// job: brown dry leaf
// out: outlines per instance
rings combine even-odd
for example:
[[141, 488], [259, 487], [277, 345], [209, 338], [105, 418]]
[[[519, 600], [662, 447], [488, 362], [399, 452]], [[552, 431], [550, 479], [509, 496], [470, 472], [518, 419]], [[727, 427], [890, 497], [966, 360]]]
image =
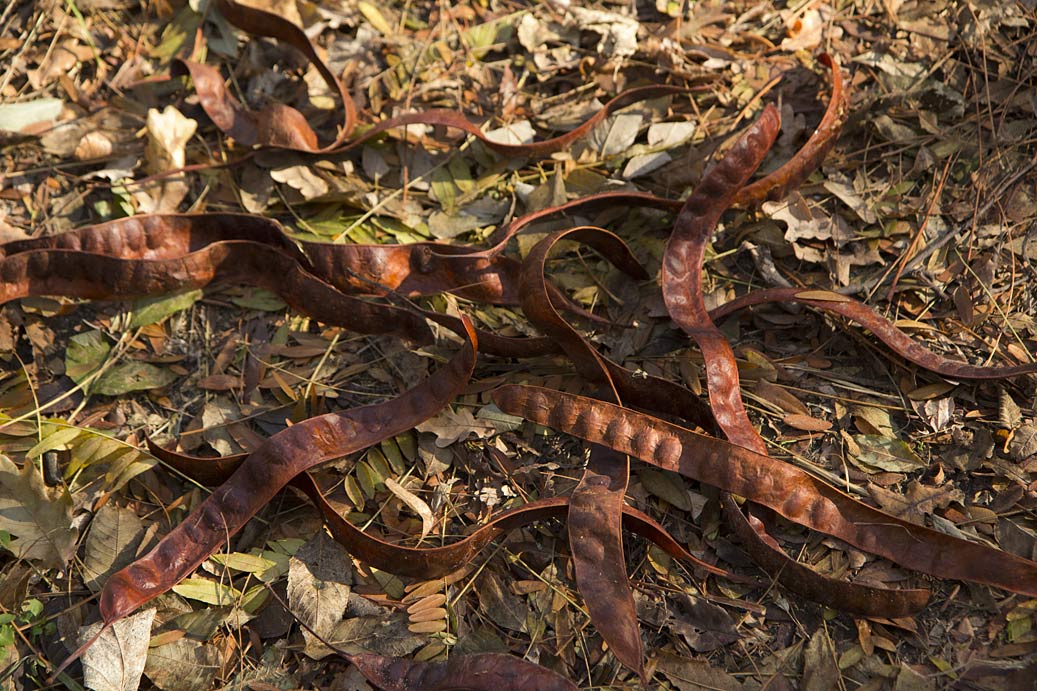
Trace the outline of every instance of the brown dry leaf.
[[916, 480], [911, 480], [903, 494], [869, 483], [868, 490], [873, 500], [885, 511], [893, 515], [920, 525], [925, 525], [925, 516], [932, 514], [935, 510], [945, 508], [952, 502], [964, 502], [964, 495], [961, 490], [949, 484], [938, 487], [924, 486]]
[[754, 393], [774, 405], [780, 410], [788, 414], [809, 415], [809, 409], [786, 388], [761, 378], [753, 388]]
[[[352, 565], [350, 557], [343, 547], [333, 540], [324, 531], [320, 531], [296, 551], [289, 564], [287, 592], [288, 602], [293, 613], [319, 636], [326, 638], [330, 636], [342, 618], [349, 600], [352, 580]], [[304, 629], [305, 653], [315, 659], [321, 659], [332, 652], [311, 633]]]
[[735, 677], [720, 669], [710, 665], [708, 661], [701, 659], [691, 659], [666, 652], [661, 652], [656, 659], [655, 672], [664, 676], [680, 691], [742, 691], [747, 687]]
[[145, 527], [135, 511], [108, 503], [97, 511], [92, 519], [85, 543], [83, 557], [83, 574], [86, 585], [94, 592], [98, 592], [111, 574], [133, 561], [144, 537]]
[[442, 448], [448, 447], [458, 441], [473, 436], [477, 438], [485, 438], [496, 433], [496, 428], [490, 423], [481, 419], [477, 419], [469, 408], [460, 406], [456, 408], [448, 406], [436, 415], [417, 425], [416, 429], [422, 432], [432, 433], [436, 435], [436, 446]]
[[85, 134], [77, 145], [73, 154], [76, 159], [81, 161], [107, 157], [113, 152], [113, 143], [104, 132], [96, 131], [90, 131]]
[[5, 549], [19, 558], [40, 561], [48, 568], [63, 569], [75, 551], [77, 531], [72, 524], [72, 498], [65, 488], [47, 488], [34, 461], [25, 461], [20, 469], [8, 456], [0, 455], [0, 530], [8, 534]]
[[672, 614], [667, 626], [679, 634], [695, 652], [708, 652], [722, 647], [739, 640], [740, 636], [733, 620], [723, 608], [701, 599], [685, 595], [676, 597], [679, 604], [676, 612]]
[[219, 650], [213, 645], [184, 637], [171, 642], [152, 647], [148, 652], [144, 673], [161, 691], [208, 691], [221, 668]]
[[[197, 130], [197, 121], [183, 116], [174, 106], [167, 106], [162, 112], [153, 108], [148, 111], [146, 128], [147, 138], [144, 161], [145, 172], [152, 175], [182, 168], [186, 165], [186, 145]], [[175, 211], [189, 190], [187, 182], [174, 178], [160, 180], [155, 186], [149, 186], [148, 191], [152, 201], [151, 207], [141, 209], [146, 212], [166, 212]]]
[[435, 519], [427, 503], [421, 499], [416, 495], [391, 478], [387, 477], [384, 480], [385, 486], [405, 504], [420, 517], [422, 522], [421, 537], [424, 538], [432, 531], [435, 526]]
[[500, 577], [491, 571], [486, 571], [478, 581], [477, 591], [480, 611], [497, 625], [512, 631], [523, 632], [527, 631], [527, 609], [522, 599], [514, 595], [510, 591], [503, 587]]
[[303, 199], [308, 201], [327, 195], [330, 189], [328, 183], [308, 166], [299, 164], [271, 170], [269, 174], [272, 179], [285, 184], [299, 192]]
[[826, 629], [822, 626], [813, 634], [804, 651], [803, 662], [803, 675], [800, 688], [803, 691], [827, 691], [837, 687], [841, 675], [836, 659], [835, 647]]
[[925, 462], [914, 452], [908, 444], [899, 439], [873, 435], [855, 435], [852, 439], [857, 448], [851, 456], [851, 461], [861, 469], [869, 473], [883, 472], [906, 473], [926, 468]]
[[831, 429], [832, 425], [829, 421], [806, 415], [795, 413], [785, 414], [783, 418], [784, 423], [795, 429], [811, 432], [822, 432]]
[[770, 217], [786, 224], [785, 240], [792, 243], [798, 258], [810, 261], [820, 261], [824, 258], [815, 250], [809, 254], [806, 247], [801, 247], [798, 243], [804, 240], [826, 241], [832, 240], [838, 248], [854, 239], [853, 232], [845, 221], [839, 216], [827, 216], [820, 208], [813, 206], [798, 192], [794, 192], [781, 202], [765, 202], [762, 206], [763, 211]]
[[[150, 608], [119, 621], [103, 633], [98, 639], [82, 656], [84, 675], [83, 683], [87, 688], [97, 691], [137, 691], [145, 666], [152, 623], [155, 617], [156, 609]], [[101, 622], [81, 629], [80, 644], [95, 636], [102, 627]]]

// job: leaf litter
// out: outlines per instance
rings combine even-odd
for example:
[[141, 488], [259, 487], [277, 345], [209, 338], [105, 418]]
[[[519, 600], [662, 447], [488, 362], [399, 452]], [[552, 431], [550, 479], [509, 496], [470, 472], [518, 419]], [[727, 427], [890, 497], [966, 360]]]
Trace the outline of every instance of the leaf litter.
[[[2, 527], [6, 572], [27, 560], [72, 582], [140, 602], [140, 578], [105, 580], [106, 573], [155, 546], [229, 471], [156, 448], [162, 463], [137, 449], [141, 429], [179, 439], [182, 450], [261, 452], [266, 438], [303, 439], [309, 417], [377, 403], [437, 368], [400, 354], [398, 338], [439, 364], [459, 355], [446, 333], [469, 333], [459, 314], [475, 316], [481, 356], [475, 379], [452, 385], [362, 459], [328, 457], [329, 467], [293, 481], [316, 504], [317, 513], [284, 494], [182, 582], [143, 673], [160, 689], [276, 683], [346, 670], [346, 661], [316, 672], [303, 654], [330, 627], [329, 641], [382, 688], [515, 686], [515, 673], [537, 688], [572, 687], [542, 667], [522, 667], [507, 649], [587, 685], [637, 686], [636, 676], [676, 688], [1024, 688], [1033, 674], [1032, 601], [921, 579], [865, 551], [920, 567], [908, 546], [876, 523], [892, 522], [952, 555], [996, 546], [1032, 560], [1033, 297], [1026, 260], [1025, 203], [995, 208], [991, 200], [1019, 196], [1033, 163], [1013, 143], [1032, 109], [1011, 62], [1032, 19], [1021, 6], [1001, 9], [940, 3], [943, 14], [896, 2], [883, 9], [764, 6], [742, 15], [701, 3], [636, 14], [593, 7], [373, 7], [354, 12], [256, 4], [292, 19], [323, 46], [315, 51], [307, 34], [229, 1], [148, 13], [90, 8], [55, 26], [57, 50], [28, 41], [1, 88], [20, 102], [59, 97], [67, 127], [37, 140], [46, 118], [18, 127], [5, 150], [4, 221], [33, 239], [4, 244], [5, 319], [19, 347], [5, 355], [0, 432], [13, 472], [37, 477], [12, 508], [56, 509], [67, 546], [53, 554], [16, 550], [52, 528]], [[616, 493], [619, 505], [580, 504], [595, 483], [610, 477], [594, 454], [544, 427], [516, 427], [515, 412], [578, 436], [598, 434], [569, 413], [607, 410], [567, 394], [602, 396], [715, 431], [702, 401], [677, 383], [704, 373], [719, 425], [888, 512], [836, 531], [823, 515], [803, 522], [844, 541], [823, 538], [714, 494], [715, 482], [763, 500], [765, 479], [726, 486], [723, 473], [695, 481], [653, 470]], [[706, 346], [705, 358], [674, 333], [651, 281], [636, 286], [572, 242], [538, 271], [548, 277], [531, 303], [529, 261], [524, 266], [499, 241], [590, 222], [612, 226], [653, 273], [666, 262], [664, 213], [678, 213], [686, 187], [735, 195], [750, 210], [707, 224], [700, 241], [705, 266], [687, 288], [707, 293], [720, 328], [707, 338], [731, 340], [730, 355]], [[702, 180], [704, 158], [778, 91], [788, 137], [763, 168], [775, 172], [741, 191]], [[299, 625], [278, 625], [277, 592], [324, 519], [353, 573], [334, 627], [311, 611], [300, 578], [286, 600]], [[601, 599], [602, 576], [586, 575], [590, 553], [620, 536], [620, 524], [656, 543], [601, 560], [612, 592], [671, 593], [662, 597], [671, 624], [655, 631]], [[97, 107], [129, 117], [142, 132], [149, 112], [182, 113], [145, 141], [118, 131], [59, 145]], [[998, 551], [975, 557], [989, 570], [949, 560], [930, 572], [975, 578], [1027, 593], [1027, 579], [988, 573], [1022, 566]], [[36, 294], [121, 300], [148, 295], [154, 308], [147, 317], [68, 301], [40, 306]], [[742, 239], [765, 250], [791, 287], [747, 291], [767, 278], [738, 253]], [[664, 432], [655, 451], [689, 434], [629, 409], [606, 414], [609, 424]], [[382, 36], [377, 49], [330, 71], [317, 56], [345, 49], [353, 35]], [[732, 371], [772, 407], [731, 418], [716, 404], [741, 390]], [[609, 428], [593, 437], [667, 468], [645, 438]], [[218, 56], [235, 55], [232, 25], [279, 41], [249, 43], [227, 87]], [[853, 90], [837, 85], [846, 75], [829, 59], [818, 70], [790, 55], [822, 45], [853, 70]], [[518, 409], [517, 383], [568, 392], [544, 409]], [[190, 682], [163, 673], [161, 660], [201, 654], [207, 671]], [[139, 216], [157, 208], [275, 214], [284, 226], [245, 216]], [[47, 488], [35, 471], [37, 458], [65, 453], [63, 488]], [[552, 334], [544, 304], [592, 319], [570, 335]], [[754, 31], [788, 55], [735, 54], [732, 45]], [[392, 617], [411, 586], [427, 581], [445, 593]], [[254, 498], [230, 494], [221, 513], [201, 516], [202, 536]], [[520, 218], [493, 237], [503, 217], [467, 213], [481, 197]], [[2, 18], [7, 32], [33, 37], [33, 11]], [[322, 218], [343, 219], [331, 230], [343, 252], [311, 239]], [[538, 134], [560, 104], [579, 115], [556, 127], [569, 135]], [[579, 237], [615, 263], [622, 252], [591, 230]], [[582, 90], [562, 105], [550, 94], [568, 72]], [[678, 66], [670, 82], [608, 102], [625, 88], [661, 83], [660, 66]], [[870, 25], [906, 28], [880, 53]], [[281, 299], [215, 286], [244, 281], [280, 292]], [[564, 519], [572, 535], [587, 535], [565, 548], [555, 527], [535, 520]], [[508, 198], [540, 185], [527, 218]], [[452, 579], [480, 551], [487, 575]], [[45, 624], [23, 628], [17, 646], [47, 640]], [[444, 151], [451, 127], [482, 140]], [[118, 629], [132, 606], [105, 607], [104, 622]], [[311, 352], [285, 350], [293, 333], [315, 338]], [[361, 113], [340, 82], [366, 83]], [[764, 462], [715, 440], [718, 457]], [[77, 162], [83, 177], [52, 174], [63, 156]], [[192, 77], [182, 85], [146, 78], [155, 69]], [[17, 610], [28, 591], [2, 591], [4, 610]], [[16, 674], [42, 680], [54, 667], [22, 665]], [[784, 587], [764, 587], [745, 552]], [[576, 190], [604, 193], [598, 205], [568, 198]], [[257, 319], [280, 350], [252, 340]], [[790, 503], [767, 505], [794, 521], [805, 517]], [[761, 201], [794, 195], [795, 214]], [[194, 385], [222, 377], [236, 385], [210, 392]], [[70, 560], [77, 533], [85, 531], [81, 566]], [[279, 166], [251, 145], [281, 148]], [[381, 190], [358, 208], [352, 189]], [[194, 289], [192, 297], [161, 305], [173, 290]], [[937, 605], [915, 615], [931, 586]], [[984, 117], [1005, 126], [987, 138]], [[133, 157], [95, 163], [94, 158], [132, 152]], [[101, 22], [105, 10], [134, 20]]]

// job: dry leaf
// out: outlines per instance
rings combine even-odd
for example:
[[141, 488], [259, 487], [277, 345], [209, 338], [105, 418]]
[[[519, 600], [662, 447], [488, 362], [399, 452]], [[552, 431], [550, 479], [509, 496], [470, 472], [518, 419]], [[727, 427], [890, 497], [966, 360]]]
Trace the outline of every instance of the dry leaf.
[[421, 538], [425, 538], [435, 526], [435, 520], [429, 506], [421, 499], [391, 478], [386, 477], [384, 481], [385, 486], [405, 504], [421, 518], [422, 524]]
[[818, 9], [809, 9], [801, 15], [789, 13], [783, 13], [788, 37], [782, 40], [781, 49], [792, 52], [800, 50], [812, 50], [818, 47], [822, 40], [824, 24], [821, 13]]
[[435, 443], [437, 447], [444, 448], [473, 435], [479, 438], [485, 438], [496, 433], [496, 428], [490, 423], [476, 418], [468, 407], [459, 407], [455, 409], [449, 406], [436, 415], [421, 423], [416, 427], [419, 431], [434, 433], [437, 437]]
[[304, 165], [295, 165], [271, 170], [269, 174], [273, 180], [286, 184], [300, 193], [305, 200], [311, 200], [326, 195], [329, 191], [328, 183], [308, 166]]
[[65, 488], [47, 488], [34, 461], [26, 461], [20, 469], [8, 456], [0, 455], [0, 530], [9, 534], [10, 540], [3, 546], [20, 559], [40, 560], [47, 568], [63, 569], [74, 553], [77, 532], [72, 526], [72, 498]]
[[[321, 637], [328, 638], [342, 619], [349, 600], [352, 578], [352, 565], [350, 557], [342, 546], [321, 531], [296, 551], [290, 561], [287, 588], [288, 603], [293, 613]], [[305, 653], [315, 659], [320, 659], [333, 652], [304, 628]]]
[[924, 517], [932, 514], [937, 508], [945, 508], [953, 501], [960, 502], [964, 500], [963, 492], [951, 485], [932, 487], [920, 484], [917, 480], [912, 480], [903, 494], [873, 485], [868, 486], [869, 494], [882, 509], [893, 515], [920, 525], [925, 525]]
[[[151, 627], [157, 610], [151, 608], [116, 622], [98, 638], [96, 642], [83, 653], [84, 686], [93, 691], [137, 691], [146, 663]], [[81, 629], [80, 644], [92, 638], [102, 627], [101, 622]]]
[[[182, 168], [186, 165], [186, 145], [197, 129], [197, 122], [184, 116], [174, 106], [167, 106], [161, 113], [156, 109], [149, 109], [146, 122], [147, 142], [145, 150], [144, 167], [146, 172], [152, 175]], [[160, 180], [148, 189], [152, 202], [151, 208], [141, 210], [148, 212], [164, 212], [175, 211], [189, 190], [187, 183], [175, 177]]]

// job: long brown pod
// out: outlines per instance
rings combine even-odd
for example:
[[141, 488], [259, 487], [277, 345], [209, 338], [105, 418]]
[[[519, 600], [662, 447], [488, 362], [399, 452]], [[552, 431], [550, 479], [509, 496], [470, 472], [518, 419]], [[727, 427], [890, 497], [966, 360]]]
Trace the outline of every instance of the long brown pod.
[[218, 9], [230, 23], [251, 34], [271, 37], [291, 45], [311, 62], [329, 88], [336, 93], [342, 103], [342, 121], [334, 141], [323, 147], [319, 145], [317, 137], [303, 115], [295, 109], [282, 104], [273, 104], [256, 114], [247, 110], [226, 89], [219, 71], [209, 66], [188, 60], [178, 59], [173, 62], [172, 75], [190, 74], [203, 109], [217, 127], [245, 146], [261, 146], [307, 152], [324, 153], [336, 149], [346, 142], [356, 125], [356, 108], [353, 100], [341, 82], [320, 58], [309, 39], [300, 28], [284, 17], [230, 0], [218, 0]]
[[[290, 256], [304, 269], [347, 294], [414, 297], [449, 292], [485, 304], [518, 305], [518, 262], [508, 257], [473, 255], [464, 247], [433, 243], [374, 245], [349, 245], [291, 240], [276, 220], [244, 214], [209, 213], [205, 214], [156, 214], [135, 216], [74, 229], [61, 233], [0, 244], [0, 259], [36, 250], [56, 249], [102, 255], [121, 259], [174, 260], [217, 243], [229, 241], [250, 242], [277, 250]], [[511, 357], [529, 357], [558, 351], [550, 342], [487, 335], [484, 351]], [[552, 301], [573, 314], [598, 321], [604, 321], [581, 307], [551, 284]], [[279, 261], [274, 264], [280, 271], [285, 262]], [[243, 245], [233, 252], [246, 252]], [[84, 262], [96, 261], [84, 256]], [[451, 327], [459, 328], [455, 319]], [[262, 255], [268, 250], [256, 249]]]
[[1014, 377], [1037, 372], [1037, 363], [1009, 366], [977, 366], [948, 359], [926, 348], [910, 337], [871, 307], [854, 299], [828, 291], [797, 288], [775, 288], [753, 291], [730, 301], [710, 312], [712, 319], [719, 320], [749, 306], [777, 302], [796, 302], [826, 312], [844, 317], [868, 329], [881, 341], [903, 358], [925, 369], [952, 379], [988, 380]]
[[371, 334], [393, 334], [415, 343], [430, 343], [431, 334], [424, 319], [414, 311], [372, 302], [344, 294], [304, 270], [294, 258], [272, 247], [247, 241], [222, 241], [176, 258], [151, 260], [141, 259], [122, 259], [70, 250], [35, 250], [18, 253], [0, 260], [0, 303], [32, 295], [58, 295], [90, 299], [126, 299], [131, 297], [162, 294], [184, 289], [202, 287], [217, 281], [241, 282], [266, 288], [277, 293], [293, 308], [327, 324], [344, 326], [357, 332]]
[[[69, 230], [62, 233], [0, 244], [0, 258], [36, 250], [57, 249], [103, 255], [123, 259], [175, 259], [219, 242], [246, 241], [271, 247], [288, 255], [309, 271], [339, 289], [352, 294], [384, 295], [394, 292], [409, 297], [454, 291], [463, 297], [487, 304], [518, 304], [517, 283], [519, 263], [511, 258], [472, 256], [467, 248], [439, 243], [372, 245], [337, 244], [306, 241], [297, 244], [286, 235], [281, 224], [274, 220], [245, 214], [226, 213], [156, 214], [135, 216]], [[555, 289], [555, 299], [567, 305]]]
[[[459, 318], [415, 307], [408, 311], [359, 299], [339, 292], [394, 295], [398, 292], [377, 278], [411, 289], [410, 296], [461, 289], [468, 295], [492, 302], [517, 300], [517, 262], [502, 257], [497, 260], [477, 259], [468, 264], [481, 264], [482, 272], [465, 273], [467, 266], [460, 261], [417, 285], [391, 273], [376, 274], [387, 265], [370, 257], [424, 256], [425, 245], [352, 246], [347, 253], [328, 243], [307, 243], [306, 248], [314, 262], [289, 239], [276, 221], [246, 214], [145, 214], [54, 234], [0, 244], [0, 273], [15, 280], [0, 293], [7, 299], [45, 294], [98, 299], [120, 299], [206, 285], [214, 281], [239, 281], [265, 287], [282, 295], [295, 309], [329, 324], [345, 326], [364, 333], [391, 332], [418, 343], [431, 338], [419, 315], [456, 330], [462, 329]], [[547, 338], [512, 338], [477, 329], [483, 352], [506, 357], [534, 357], [558, 352], [557, 344]], [[327, 279], [337, 279], [335, 288], [308, 273], [319, 270]], [[553, 298], [568, 307], [571, 302], [552, 286]], [[145, 260], [151, 264], [135, 264], [111, 260]], [[369, 272], [362, 281], [358, 270]]]
[[[576, 582], [592, 621], [618, 660], [631, 669], [646, 683], [642, 645], [633, 595], [630, 587], [622, 538], [622, 520], [624, 501], [629, 479], [629, 462], [627, 457], [595, 444], [570, 499], [567, 524]], [[601, 397], [621, 404], [621, 397], [602, 356], [558, 314], [551, 303], [545, 272], [547, 256], [558, 241], [567, 237], [582, 241], [596, 248], [615, 265], [633, 278], [647, 279], [647, 274], [622, 242], [616, 237], [594, 228], [579, 228], [552, 234], [540, 241], [525, 259], [520, 276], [523, 312], [536, 327], [559, 343], [582, 376], [598, 383]]]
[[[817, 601], [838, 605], [843, 611], [870, 616], [896, 617], [918, 612], [927, 602], [929, 593], [925, 590], [894, 590], [863, 586], [820, 576], [807, 567], [789, 558], [766, 532], [758, 519], [741, 515], [730, 496], [724, 495], [724, 509], [751, 556], [770, 573], [781, 574], [782, 582], [793, 583], [797, 592]], [[589, 244], [629, 275], [637, 277], [635, 260], [619, 238], [605, 230], [594, 228], [578, 228], [551, 234], [539, 242], [527, 256], [521, 277], [524, 311], [533, 323], [559, 341], [582, 375], [593, 381], [601, 381], [607, 363], [612, 376], [609, 382], [624, 396], [624, 384], [633, 379], [625, 369], [601, 356], [553, 310], [543, 289], [546, 257], [557, 241], [570, 238]], [[601, 613], [591, 606], [592, 602], [610, 603], [622, 600], [615, 592], [622, 588], [611, 584], [610, 552], [606, 549], [609, 521], [604, 506], [593, 502], [594, 494], [606, 491], [593, 487], [585, 492], [590, 505], [577, 514], [570, 507], [569, 528], [579, 589], [598, 628], [612, 645], [609, 635], [622, 621], [603, 604]], [[666, 387], [652, 386], [648, 391], [638, 391], [641, 407], [671, 412], [681, 397], [672, 397]], [[580, 484], [593, 477], [603, 488], [611, 479], [589, 467]], [[625, 660], [618, 652], [632, 647], [622, 641], [616, 649], [618, 658]], [[580, 581], [580, 564], [592, 575]], [[577, 501], [578, 491], [573, 492], [573, 502]], [[589, 568], [601, 563], [601, 570]], [[682, 410], [672, 412], [680, 418]], [[624, 633], [621, 627], [614, 636]], [[579, 532], [574, 533], [574, 522]]]
[[696, 341], [703, 353], [711, 406], [718, 425], [733, 443], [766, 453], [766, 446], [749, 423], [737, 384], [738, 378], [734, 355], [729, 342], [711, 321], [702, 296], [702, 263], [706, 245], [721, 215], [730, 205], [737, 191], [759, 165], [778, 132], [780, 120], [776, 109], [769, 104], [754, 124], [743, 133], [729, 151], [709, 170], [691, 196], [687, 199], [677, 217], [663, 257], [660, 281], [667, 310], [676, 324]]
[[[706, 309], [702, 292], [702, 265], [706, 246], [722, 213], [731, 203], [736, 193], [760, 163], [777, 134], [779, 122], [776, 110], [769, 106], [761, 116], [705, 175], [699, 186], [685, 203], [678, 215], [664, 255], [661, 279], [664, 300], [671, 317], [701, 348], [706, 366], [708, 392], [717, 424], [730, 441], [767, 456], [766, 444], [749, 421], [742, 402], [736, 362], [730, 344], [712, 321]], [[842, 582], [824, 576], [794, 561], [765, 532], [761, 521], [746, 517], [735, 505], [731, 497], [724, 497], [725, 513], [750, 552], [769, 573], [792, 591], [842, 610], [875, 616], [901, 616], [907, 611], [918, 611], [927, 600], [916, 593], [903, 593]]]
[[[342, 517], [328, 501], [310, 474], [302, 473], [293, 478], [291, 485], [304, 493], [319, 510], [332, 536], [359, 560], [381, 570], [401, 576], [425, 579], [442, 577], [471, 562], [490, 542], [507, 533], [539, 521], [564, 518], [568, 513], [568, 497], [553, 497], [532, 501], [524, 505], [498, 514], [456, 542], [434, 547], [409, 547], [385, 541], [358, 528]], [[712, 574], [734, 582], [757, 584], [756, 580], [738, 575], [703, 561], [691, 554], [656, 521], [638, 509], [624, 504], [623, 511], [624, 528], [651, 541], [673, 557], [689, 564], [698, 572]], [[149, 451], [167, 465], [190, 478], [208, 486], [219, 485], [233, 474], [248, 454], [215, 458], [198, 457], [171, 451], [148, 439]]]
[[828, 105], [820, 123], [804, 145], [792, 158], [775, 171], [755, 182], [739, 189], [732, 202], [737, 207], [755, 207], [766, 201], [780, 200], [797, 187], [817, 168], [834, 145], [849, 112], [849, 93], [844, 89], [840, 66], [833, 56], [823, 52], [817, 60], [831, 69], [832, 93]]
[[985, 584], [1033, 597], [1037, 595], [1037, 563], [905, 521], [857, 501], [798, 468], [725, 441], [701, 435], [653, 417], [596, 400], [536, 387], [507, 385], [495, 390], [492, 398], [502, 410], [635, 457], [656, 466], [746, 498], [767, 507], [791, 521], [842, 540], [858, 548], [910, 568], [942, 578], [951, 578]]
[[100, 607], [103, 620], [107, 624], [122, 618], [150, 599], [166, 591], [191, 572], [235, 533], [293, 477], [318, 464], [360, 450], [411, 428], [434, 414], [456, 396], [468, 382], [475, 364], [476, 352], [475, 334], [466, 320], [467, 337], [463, 348], [450, 362], [414, 388], [387, 402], [311, 418], [274, 435], [248, 456], [230, 478], [218, 488], [146, 555], [109, 578], [101, 594]]
[[847, 613], [870, 617], [896, 618], [915, 615], [927, 605], [931, 594], [928, 589], [917, 589], [873, 587], [822, 576], [809, 567], [787, 556], [782, 548], [766, 531], [763, 521], [751, 513], [744, 515], [730, 493], [722, 493], [721, 503], [726, 517], [752, 559], [768, 573], [781, 575], [780, 582], [784, 584], [793, 583], [796, 593], [814, 602], [825, 603]]
[[524, 263], [518, 283], [524, 312], [534, 324], [548, 333], [550, 340], [560, 345], [570, 358], [580, 375], [589, 381], [614, 387], [616, 393], [626, 404], [689, 421], [704, 429], [713, 429], [715, 422], [711, 409], [689, 389], [671, 381], [650, 375], [638, 375], [599, 353], [561, 317], [555, 308], [554, 296], [547, 293], [549, 285], [545, 277], [547, 255], [561, 239], [577, 240], [592, 247], [634, 280], [642, 280], [648, 276], [621, 238], [607, 230], [587, 226], [558, 231], [544, 238], [531, 250]]
[[196, 213], [192, 214], [143, 214], [72, 229], [60, 233], [0, 243], [0, 258], [35, 250], [56, 249], [104, 255], [122, 259], [174, 259], [220, 241], [248, 241], [269, 246], [291, 256], [308, 269], [308, 259], [300, 250], [298, 245], [289, 239], [280, 223], [272, 219], [242, 213]]

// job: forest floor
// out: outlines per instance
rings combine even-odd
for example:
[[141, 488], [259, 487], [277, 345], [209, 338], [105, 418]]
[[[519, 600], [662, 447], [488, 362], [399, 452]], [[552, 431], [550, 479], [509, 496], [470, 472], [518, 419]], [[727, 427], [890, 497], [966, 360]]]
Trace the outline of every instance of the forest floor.
[[[168, 77], [176, 57], [214, 65], [249, 108], [284, 102], [302, 110], [324, 144], [334, 139], [343, 106], [307, 60], [289, 46], [236, 31], [207, 0], [18, 0], [0, 11], [0, 243], [149, 212], [240, 212], [276, 218], [296, 240], [366, 243], [445, 242], [477, 246], [514, 216], [603, 190], [633, 188], [677, 200], [693, 189], [711, 160], [771, 102], [779, 106], [784, 128], [762, 169], [772, 170], [798, 150], [822, 117], [832, 86], [820, 52], [838, 58], [849, 94], [851, 112], [834, 149], [810, 178], [784, 201], [726, 213], [707, 252], [704, 292], [710, 308], [754, 288], [792, 285], [837, 292], [869, 304], [931, 350], [974, 365], [1033, 363], [1037, 339], [1037, 18], [1033, 0], [952, 0], [515, 2], [248, 0], [302, 26], [357, 102], [360, 126], [412, 109], [451, 108], [502, 136], [545, 138], [573, 128], [623, 89], [657, 82], [687, 86], [688, 92], [631, 105], [562, 153], [542, 158], [501, 156], [471, 139], [444, 146], [441, 130], [418, 125], [327, 158], [267, 149], [239, 165], [217, 167], [249, 150], [212, 124], [184, 76]], [[361, 336], [298, 315], [272, 292], [234, 284], [124, 301], [31, 297], [4, 304], [0, 320], [0, 691], [39, 688], [74, 647], [80, 627], [98, 620], [96, 596], [110, 574], [147, 550], [210, 492], [165, 467], [146, 451], [145, 437], [198, 456], [239, 454], [309, 414], [383, 401], [417, 383], [458, 350], [456, 343], [415, 349], [387, 336]], [[361, 690], [374, 687], [296, 623], [302, 615], [343, 648], [428, 661], [473, 652], [506, 652], [543, 665], [589, 689], [637, 689], [640, 680], [607, 650], [577, 591], [563, 521], [545, 521], [508, 534], [446, 579], [399, 578], [353, 559], [321, 531], [320, 513], [286, 489], [189, 578], [158, 600], [140, 645], [106, 649], [112, 666], [94, 671], [92, 688]], [[745, 405], [773, 454], [894, 515], [1030, 559], [1037, 558], [1037, 430], [1034, 376], [974, 382], [943, 378], [906, 363], [856, 325], [798, 306], [755, 307], [721, 324], [736, 350]], [[922, 576], [827, 536], [779, 521], [776, 533], [789, 555], [831, 577], [934, 591], [919, 616], [888, 620], [854, 617], [796, 597], [778, 585], [762, 588], [698, 573], [637, 536], [626, 540], [627, 569], [635, 595], [651, 689], [817, 690], [1037, 689], [1037, 600], [985, 586]], [[395, 541], [415, 545], [427, 519], [439, 541], [533, 498], [570, 493], [585, 463], [583, 443], [500, 412], [487, 392], [506, 381], [582, 391], [569, 360], [547, 356], [522, 360], [482, 357], [463, 396], [419, 427], [320, 469], [317, 480], [348, 519]], [[592, 253], [567, 244], [549, 264], [549, 277], [575, 301], [616, 324], [578, 322], [603, 353], [633, 369], [704, 390], [703, 358], [669, 320], [656, 281], [633, 282]], [[745, 575], [760, 575], [723, 519], [716, 489], [634, 462], [627, 496], [703, 559]], [[522, 258], [546, 232], [581, 223], [607, 227], [625, 239], [653, 277], [657, 274], [673, 217], [624, 206], [544, 220], [516, 239], [508, 254]], [[536, 333], [519, 310], [440, 295], [417, 300], [512, 337]], [[85, 672], [78, 662], [50, 688], [80, 688]], [[187, 165], [191, 172], [157, 180], [148, 176]]]

